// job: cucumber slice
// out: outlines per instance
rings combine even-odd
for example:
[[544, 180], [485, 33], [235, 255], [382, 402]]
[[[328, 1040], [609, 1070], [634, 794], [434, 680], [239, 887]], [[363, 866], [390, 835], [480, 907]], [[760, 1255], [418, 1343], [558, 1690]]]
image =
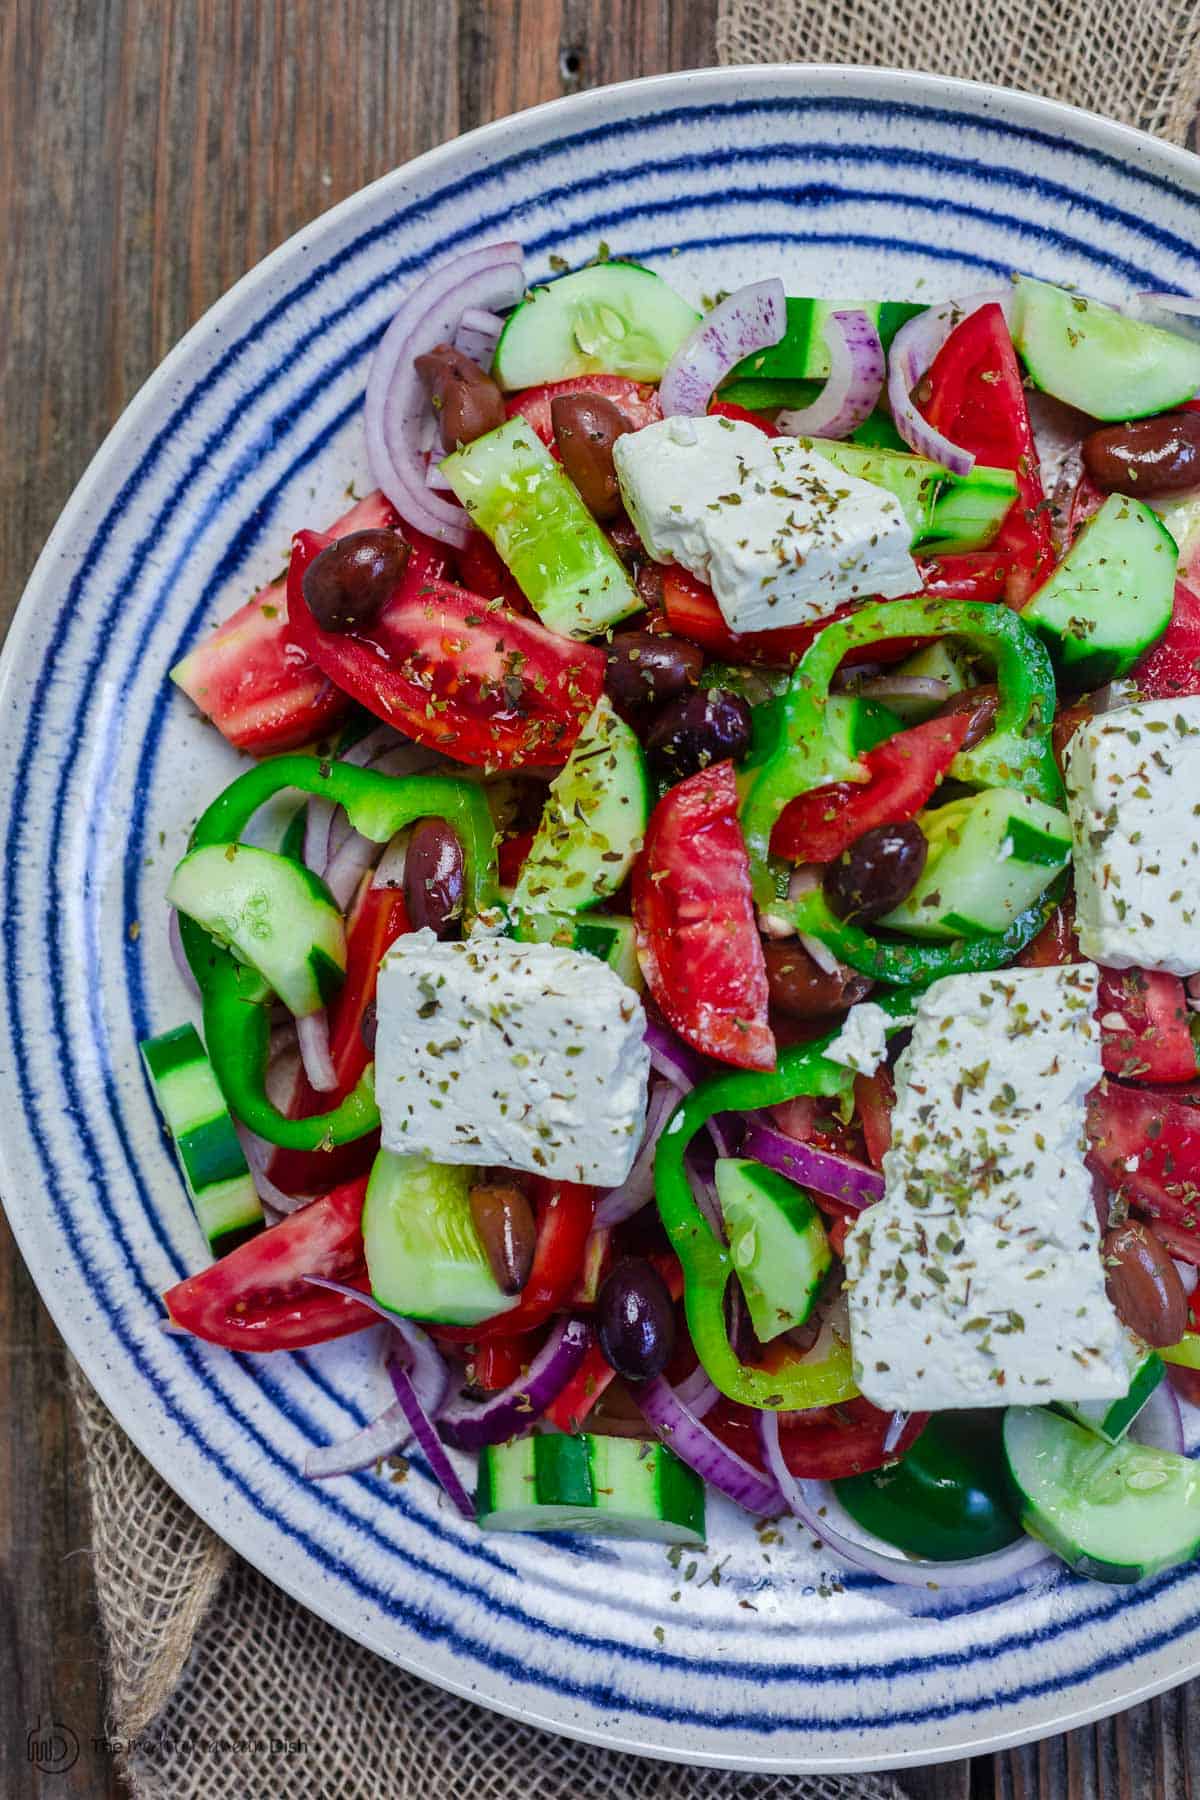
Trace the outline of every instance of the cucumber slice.
[[650, 812], [650, 797], [643, 754], [636, 735], [602, 694], [579, 736], [563, 769], [553, 780], [532, 847], [522, 867], [513, 897], [513, 906], [520, 911], [582, 912], [622, 887], [642, 843]]
[[909, 896], [878, 923], [922, 939], [945, 940], [1004, 932], [1036, 901], [1071, 859], [1071, 841], [1067, 814], [1014, 789], [997, 788], [982, 791], [917, 816], [929, 846], [925, 868]]
[[548, 630], [588, 639], [644, 606], [625, 569], [571, 481], [520, 415], [445, 458], [440, 466], [475, 525], [486, 533]]
[[826, 728], [830, 738], [847, 756], [857, 758], [900, 731], [904, 725], [898, 713], [877, 701], [850, 695], [833, 695], [827, 700], [825, 714]]
[[[900, 677], [930, 678], [946, 683], [949, 698], [972, 686], [971, 671], [966, 659], [948, 640], [940, 639], [896, 666], [894, 674]], [[945, 703], [943, 699], [931, 701], [890, 695], [888, 704], [906, 725], [919, 723], [935, 715]]]
[[966, 477], [954, 476], [934, 462], [908, 452], [845, 441], [815, 438], [800, 440], [846, 474], [883, 486], [897, 498], [911, 527], [913, 550], [962, 551], [984, 547], [992, 540], [1017, 495], [1016, 473], [977, 464]]
[[204, 1234], [215, 1255], [221, 1256], [264, 1226], [263, 1211], [242, 1148], [208, 1057], [195, 1027], [189, 1023], [141, 1042], [140, 1050], [159, 1106], [174, 1143], [189, 1196]]
[[373, 1165], [364, 1202], [362, 1225], [366, 1260], [373, 1298], [399, 1315], [466, 1327], [516, 1306], [520, 1295], [506, 1295], [498, 1286], [472, 1218], [469, 1195], [475, 1172], [465, 1167], [441, 1165], [416, 1157], [380, 1150]]
[[629, 986], [641, 993], [644, 983], [637, 956], [636, 933], [632, 919], [623, 916], [588, 914], [580, 917], [541, 910], [519, 912], [514, 910], [511, 915], [512, 933], [519, 942], [548, 942], [594, 956], [609, 966]]
[[1200, 342], [1132, 318], [1066, 290], [1027, 277], [1017, 277], [1014, 288], [1013, 340], [1034, 382], [1041, 389], [1101, 420], [1129, 420], [1161, 412], [1191, 399], [1200, 387]]
[[885, 351], [904, 322], [927, 308], [918, 303], [787, 296], [786, 303], [787, 324], [779, 343], [746, 356], [731, 372], [729, 382], [754, 380], [823, 381], [830, 374], [830, 357], [824, 334], [826, 323], [835, 311], [857, 310], [865, 312], [878, 331]]
[[646, 381], [658, 381], [679, 346], [700, 321], [700, 315], [655, 273], [631, 263], [611, 261], [572, 273], [532, 290], [526, 300], [511, 313], [498, 341], [491, 372], [501, 387], [510, 391], [600, 372]]
[[481, 1455], [476, 1505], [478, 1522], [486, 1530], [529, 1532], [567, 1531], [656, 1542], [700, 1546], [706, 1537], [704, 1487], [700, 1478], [664, 1445], [630, 1438], [544, 1433], [485, 1448]]
[[1008, 1408], [1004, 1417], [1003, 1440], [1008, 1472], [1026, 1530], [1052, 1548], [1076, 1573], [1111, 1583], [1132, 1583], [1194, 1557], [1200, 1549], [1200, 1468], [1186, 1457], [1126, 1441], [1114, 1447], [1079, 1425], [1043, 1408]]
[[1134, 1373], [1127, 1394], [1115, 1400], [1083, 1403], [1053, 1402], [1050, 1409], [1083, 1426], [1111, 1443], [1117, 1443], [1126, 1433], [1165, 1375], [1164, 1361], [1158, 1353], [1152, 1350], [1144, 1353]]
[[720, 1158], [715, 1165], [716, 1188], [729, 1241], [731, 1260], [744, 1294], [754, 1331], [764, 1343], [805, 1322], [833, 1258], [821, 1217], [806, 1192], [779, 1173], [749, 1159]]
[[1085, 526], [1059, 566], [1023, 609], [1022, 618], [1045, 642], [1060, 678], [1074, 689], [1092, 689], [1125, 674], [1165, 632], [1171, 620], [1178, 560], [1176, 543], [1156, 513], [1137, 500], [1112, 493]]
[[297, 1018], [319, 1011], [336, 994], [344, 976], [347, 952], [343, 918], [323, 881], [298, 862], [280, 854], [241, 844], [203, 846], [188, 853], [176, 866], [166, 898], [256, 971]]

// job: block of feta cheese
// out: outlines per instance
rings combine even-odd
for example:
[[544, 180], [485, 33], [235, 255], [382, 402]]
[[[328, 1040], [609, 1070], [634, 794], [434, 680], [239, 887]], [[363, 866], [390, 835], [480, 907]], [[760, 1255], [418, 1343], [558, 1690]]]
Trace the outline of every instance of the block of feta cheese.
[[619, 1186], [637, 1153], [644, 1130], [649, 1063], [642, 1002], [614, 971], [593, 956], [547, 943], [519, 943], [503, 937], [481, 937], [442, 943], [426, 928], [400, 938], [381, 963], [378, 980], [375, 1079], [384, 1148], [454, 1164], [492, 1165], [602, 1186]]
[[823, 1053], [830, 1059], [864, 1076], [872, 1076], [887, 1057], [887, 1027], [894, 1022], [882, 1008], [868, 1000], [852, 1006], [839, 1031]]
[[619, 437], [613, 450], [623, 500], [651, 556], [660, 563], [677, 562], [711, 586], [727, 625], [736, 632], [779, 628], [821, 620], [846, 601], [866, 595], [898, 596], [919, 590], [921, 582], [910, 552], [911, 532], [898, 501], [885, 488], [841, 472], [828, 460], [791, 437], [772, 439], [747, 422], [709, 416], [670, 418]]
[[1107, 1297], [1090, 1177], [1085, 1164], [1085, 1097], [1101, 1076], [1100, 1036], [1093, 1017], [1099, 972], [1091, 963], [944, 978], [920, 997], [911, 1043], [898, 1062], [892, 1146], [884, 1158], [885, 1198], [862, 1214], [846, 1240], [847, 1289], [855, 1376], [864, 1394], [882, 1409], [927, 1409], [1108, 1399], [1127, 1393], [1135, 1351]]
[[1200, 971], [1200, 696], [1128, 705], [1100, 715], [1079, 728], [1071, 740], [1066, 759], [1066, 781], [1075, 859], [1077, 930], [1082, 953], [1112, 968], [1142, 967], [1187, 976]]

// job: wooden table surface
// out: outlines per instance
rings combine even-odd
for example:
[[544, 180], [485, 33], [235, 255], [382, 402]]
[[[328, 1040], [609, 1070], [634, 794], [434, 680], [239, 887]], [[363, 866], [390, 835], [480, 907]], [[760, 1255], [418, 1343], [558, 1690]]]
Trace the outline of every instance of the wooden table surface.
[[[59, 510], [110, 424], [173, 343], [236, 278], [315, 214], [418, 152], [496, 116], [593, 84], [714, 63], [714, 0], [177, 0], [5, 0], [0, 6], [0, 414], [0, 630]], [[90, 1742], [103, 1731], [103, 1664], [94, 1611], [84, 1496], [57, 1335], [0, 1223], [0, 1407], [9, 1422], [0, 1480], [0, 1796], [121, 1794], [110, 1760]], [[1111, 1721], [1029, 1749], [904, 1776], [909, 1792], [942, 1800], [1179, 1800], [1200, 1791], [1200, 1686], [1182, 1689]], [[26, 1735], [42, 1716], [67, 1720], [84, 1748], [69, 1774], [40, 1777], [27, 1758]]]

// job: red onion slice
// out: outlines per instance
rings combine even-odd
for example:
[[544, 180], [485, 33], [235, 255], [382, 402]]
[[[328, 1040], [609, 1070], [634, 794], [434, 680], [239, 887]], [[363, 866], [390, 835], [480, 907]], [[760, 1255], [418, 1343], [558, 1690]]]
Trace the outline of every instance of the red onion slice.
[[1144, 321], [1189, 337], [1200, 335], [1200, 299], [1166, 292], [1147, 292], [1136, 295], [1132, 308], [1121, 308], [1131, 310]]
[[373, 873], [371, 886], [377, 888], [388, 887], [403, 888], [409, 832], [405, 828], [389, 841]]
[[656, 1019], [649, 1019], [644, 1037], [650, 1054], [651, 1067], [686, 1094], [705, 1076], [704, 1062], [700, 1055]]
[[765, 1411], [759, 1415], [759, 1431], [765, 1457], [788, 1507], [824, 1545], [849, 1565], [897, 1584], [922, 1588], [964, 1590], [1007, 1582], [1014, 1577], [1025, 1577], [1049, 1562], [1053, 1553], [1036, 1540], [1026, 1536], [1004, 1549], [972, 1559], [942, 1562], [912, 1559], [889, 1547], [876, 1548], [849, 1535], [839, 1527], [842, 1521], [849, 1523], [829, 1483], [795, 1478], [787, 1467], [780, 1444], [778, 1415]]
[[775, 421], [780, 431], [797, 436], [816, 436], [831, 439], [844, 438], [871, 415], [879, 401], [886, 375], [886, 359], [878, 330], [866, 312], [857, 308], [831, 312], [822, 331], [830, 355], [830, 374], [821, 393], [808, 407], [781, 412]]
[[682, 1401], [678, 1393], [660, 1375], [633, 1389], [639, 1407], [662, 1441], [687, 1465], [731, 1500], [760, 1518], [776, 1518], [786, 1507], [778, 1485], [721, 1442]]
[[761, 1123], [755, 1114], [747, 1114], [749, 1129], [743, 1148], [744, 1155], [767, 1166], [800, 1185], [826, 1196], [858, 1212], [884, 1198], [884, 1178], [879, 1172], [854, 1160], [794, 1139], [768, 1125]]
[[348, 907], [363, 876], [381, 857], [383, 846], [352, 829], [343, 842], [332, 856], [324, 872], [324, 879], [337, 906], [344, 912]]
[[939, 349], [956, 325], [985, 304], [999, 303], [1009, 315], [1012, 301], [1010, 290], [989, 291], [935, 305], [907, 321], [897, 333], [890, 348], [887, 391], [895, 427], [910, 449], [960, 476], [968, 476], [976, 460], [973, 454], [955, 445], [924, 419], [911, 395], [931, 366]]
[[478, 1404], [461, 1399], [451, 1402], [440, 1418], [441, 1436], [454, 1448], [474, 1451], [525, 1434], [571, 1378], [593, 1341], [592, 1327], [582, 1318], [568, 1318], [557, 1325], [524, 1374], [505, 1389]]
[[664, 416], [706, 414], [713, 392], [745, 356], [778, 343], [786, 330], [786, 300], [782, 280], [773, 278], [743, 286], [720, 303], [692, 331], [669, 362], [660, 385], [659, 396]]
[[307, 803], [302, 855], [305, 865], [317, 876], [322, 878], [329, 859], [331, 833], [335, 808], [332, 802], [312, 796]]
[[654, 1194], [654, 1167], [657, 1144], [671, 1114], [682, 1097], [679, 1090], [669, 1081], [660, 1081], [650, 1098], [642, 1143], [624, 1183], [604, 1195], [597, 1206], [594, 1222], [596, 1228], [612, 1227], [631, 1217], [651, 1200]]
[[412, 1435], [407, 1416], [398, 1400], [394, 1401], [370, 1423], [348, 1437], [328, 1445], [310, 1448], [305, 1457], [303, 1472], [307, 1479], [326, 1479], [362, 1471], [399, 1452]]
[[266, 1170], [275, 1148], [239, 1122], [235, 1122], [235, 1129], [250, 1169], [254, 1186], [261, 1200], [281, 1216], [301, 1210], [315, 1199], [317, 1195], [289, 1195], [267, 1176]]
[[331, 1058], [328, 1021], [325, 1011], [321, 1010], [296, 1020], [296, 1035], [305, 1075], [313, 1089], [319, 1092], [332, 1092], [338, 1087], [338, 1078]]
[[470, 307], [464, 311], [454, 338], [455, 348], [486, 371], [490, 371], [497, 344], [504, 326], [504, 319], [493, 311], [478, 307]]
[[505, 242], [466, 253], [435, 271], [406, 297], [375, 352], [367, 378], [364, 419], [371, 476], [407, 522], [437, 539], [460, 547], [466, 540], [466, 516], [457, 502], [449, 503], [427, 489], [420, 436], [429, 414], [428, 399], [413, 361], [453, 337], [465, 312], [472, 308], [503, 309], [518, 304], [525, 290], [521, 246]]
[[434, 1476], [462, 1516], [471, 1521], [475, 1519], [475, 1508], [449, 1458], [439, 1438], [437, 1427], [421, 1402], [414, 1385], [394, 1346], [386, 1358], [386, 1367], [399, 1403], [407, 1418], [414, 1437]]
[[720, 1398], [719, 1391], [709, 1378], [703, 1365], [698, 1363], [695, 1369], [682, 1381], [677, 1384], [674, 1391], [677, 1399], [697, 1420], [702, 1420]]
[[920, 701], [936, 709], [950, 698], [950, 687], [946, 681], [934, 677], [891, 675], [879, 675], [856, 684], [854, 691], [861, 696], [885, 701], [895, 699]]
[[1174, 1389], [1164, 1377], [1153, 1391], [1129, 1428], [1129, 1438], [1143, 1446], [1185, 1455], [1185, 1440], [1181, 1409]]

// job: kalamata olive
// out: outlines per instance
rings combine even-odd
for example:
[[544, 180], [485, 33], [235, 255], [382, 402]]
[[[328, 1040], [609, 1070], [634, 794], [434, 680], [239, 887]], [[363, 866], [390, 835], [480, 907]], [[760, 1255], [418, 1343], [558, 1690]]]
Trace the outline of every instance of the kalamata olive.
[[506, 414], [503, 396], [498, 386], [480, 366], [448, 343], [438, 344], [430, 353], [415, 358], [414, 365], [425, 385], [438, 416], [442, 445], [448, 451], [471, 442], [505, 423]]
[[632, 722], [644, 717], [650, 708], [683, 694], [695, 686], [703, 667], [704, 657], [699, 647], [681, 638], [644, 631], [628, 631], [615, 634], [608, 647], [605, 690], [618, 713]]
[[1169, 1253], [1148, 1225], [1128, 1222], [1107, 1232], [1102, 1243], [1108, 1297], [1122, 1322], [1152, 1347], [1161, 1348], [1178, 1342], [1187, 1328], [1189, 1314], [1187, 1296]]
[[841, 918], [866, 921], [880, 917], [900, 904], [912, 890], [925, 866], [928, 844], [915, 820], [873, 828], [863, 834], [826, 869], [822, 885], [830, 908]]
[[612, 520], [622, 508], [613, 455], [613, 443], [630, 429], [625, 417], [609, 399], [595, 393], [580, 392], [556, 396], [551, 403], [551, 418], [555, 440], [563, 467], [573, 482], [589, 511], [599, 520]]
[[491, 1181], [472, 1185], [469, 1194], [471, 1215], [497, 1284], [505, 1295], [518, 1294], [529, 1279], [536, 1242], [536, 1226], [530, 1202], [524, 1192], [515, 1182]]
[[873, 985], [870, 979], [848, 969], [830, 974], [823, 971], [797, 938], [786, 940], [764, 940], [763, 947], [771, 1005], [789, 1017], [802, 1020], [820, 1019], [845, 1010], [867, 996]]
[[648, 761], [653, 775], [673, 784], [713, 763], [743, 756], [750, 745], [751, 713], [746, 700], [728, 690], [715, 688], [684, 693], [666, 704], [653, 721], [645, 740]]
[[1143, 499], [1200, 486], [1200, 413], [1178, 412], [1098, 428], [1083, 438], [1081, 447], [1084, 466], [1097, 486]]
[[369, 1054], [373, 1057], [375, 1053], [377, 1034], [377, 1003], [373, 998], [364, 1008], [360, 1023], [360, 1033], [362, 1041]]
[[336, 633], [369, 629], [403, 576], [411, 546], [393, 530], [369, 529], [344, 536], [323, 549], [303, 573], [302, 594], [319, 629]]
[[943, 718], [967, 714], [969, 722], [966, 734], [961, 746], [964, 751], [974, 747], [990, 734], [993, 729], [999, 704], [999, 690], [994, 683], [962, 690], [941, 707], [937, 716]]
[[413, 929], [431, 928], [439, 939], [446, 937], [463, 912], [464, 862], [461, 845], [455, 832], [442, 819], [428, 818], [417, 823], [411, 832], [405, 856], [403, 887], [406, 909]]
[[662, 1372], [672, 1354], [675, 1340], [675, 1313], [667, 1284], [651, 1263], [639, 1258], [627, 1258], [616, 1265], [602, 1283], [597, 1298], [596, 1322], [600, 1345], [606, 1359], [618, 1373], [631, 1380], [648, 1379]]

